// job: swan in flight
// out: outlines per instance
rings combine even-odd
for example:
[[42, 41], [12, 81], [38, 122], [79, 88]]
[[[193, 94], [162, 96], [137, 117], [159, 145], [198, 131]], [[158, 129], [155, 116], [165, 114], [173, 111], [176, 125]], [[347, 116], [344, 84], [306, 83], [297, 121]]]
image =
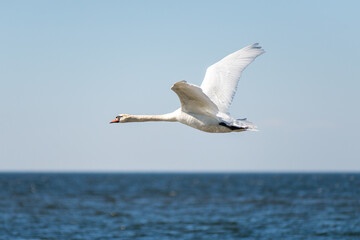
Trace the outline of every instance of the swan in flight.
[[160, 115], [140, 115], [120, 114], [115, 117], [117, 118], [109, 123], [141, 122], [152, 121], [160, 121], [179, 122], [202, 131], [213, 133], [220, 133], [250, 131], [256, 131], [256, 126], [245, 119], [236, 119], [230, 116], [228, 109], [236, 92], [239, 79], [243, 70], [258, 56], [264, 53], [264, 51], [257, 42], [239, 50], [227, 56], [218, 62], [208, 67], [203, 81], [200, 87], [183, 81], [176, 82], [171, 88], [178, 96], [181, 104], [180, 108], [171, 113]]

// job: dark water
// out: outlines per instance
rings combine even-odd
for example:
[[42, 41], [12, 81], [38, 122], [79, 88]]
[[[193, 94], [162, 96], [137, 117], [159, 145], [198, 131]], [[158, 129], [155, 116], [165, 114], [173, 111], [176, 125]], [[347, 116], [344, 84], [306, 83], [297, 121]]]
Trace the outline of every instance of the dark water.
[[215, 239], [219, 240], [234, 239], [360, 239], [360, 174], [8, 174], [2, 173], [0, 177], [0, 239], [145, 239], [149, 240], [184, 239]]

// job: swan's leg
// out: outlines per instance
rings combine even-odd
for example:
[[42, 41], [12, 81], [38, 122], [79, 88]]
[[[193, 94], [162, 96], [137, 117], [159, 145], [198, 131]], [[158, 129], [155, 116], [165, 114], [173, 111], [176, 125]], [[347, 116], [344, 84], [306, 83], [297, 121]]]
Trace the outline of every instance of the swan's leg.
[[223, 122], [220, 122], [219, 125], [226, 127], [232, 130], [242, 130], [240, 129], [245, 130], [249, 128], [247, 127], [242, 127], [232, 126], [227, 124]]

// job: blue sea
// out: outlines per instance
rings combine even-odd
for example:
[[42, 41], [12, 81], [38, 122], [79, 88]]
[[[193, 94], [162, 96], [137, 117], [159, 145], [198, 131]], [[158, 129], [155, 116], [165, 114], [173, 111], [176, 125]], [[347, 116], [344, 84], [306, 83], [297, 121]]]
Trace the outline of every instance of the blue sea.
[[138, 173], [128, 174], [122, 173], [112, 174], [76, 173], [0, 173], [0, 239], [128, 239], [151, 240], [184, 239], [208, 240], [247, 239], [360, 239], [360, 174], [351, 173], [343, 174], [294, 173], [288, 174], [236, 173], [198, 174], [163, 173], [153, 174]]

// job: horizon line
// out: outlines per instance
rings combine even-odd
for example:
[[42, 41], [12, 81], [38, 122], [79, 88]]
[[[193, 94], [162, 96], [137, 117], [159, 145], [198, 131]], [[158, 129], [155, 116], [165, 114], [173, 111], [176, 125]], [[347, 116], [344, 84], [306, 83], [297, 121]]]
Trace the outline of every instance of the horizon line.
[[360, 174], [360, 170], [297, 170], [240, 170], [236, 171], [224, 170], [0, 170], [0, 174], [22, 173], [37, 174], [314, 174], [312, 173], [321, 174]]

